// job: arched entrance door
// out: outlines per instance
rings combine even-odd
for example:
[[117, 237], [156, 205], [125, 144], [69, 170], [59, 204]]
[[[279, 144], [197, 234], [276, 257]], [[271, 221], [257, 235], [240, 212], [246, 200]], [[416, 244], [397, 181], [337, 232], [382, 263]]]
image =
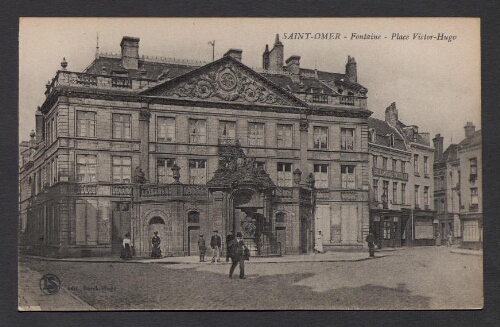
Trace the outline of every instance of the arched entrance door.
[[149, 244], [148, 249], [149, 249], [148, 253], [151, 254], [152, 246], [151, 241], [155, 231], [158, 232], [158, 236], [159, 236], [161, 241], [160, 248], [163, 256], [167, 255], [168, 247], [168, 242], [167, 227], [164, 220], [160, 216], [155, 216], [149, 221], [148, 232], [148, 242]]
[[233, 194], [233, 212], [232, 229], [235, 233], [240, 232], [242, 233], [245, 240], [245, 243], [250, 250], [251, 255], [260, 255], [262, 246], [266, 241], [267, 234], [270, 232], [269, 227], [270, 225], [265, 215], [263, 196], [251, 189], [242, 189]]

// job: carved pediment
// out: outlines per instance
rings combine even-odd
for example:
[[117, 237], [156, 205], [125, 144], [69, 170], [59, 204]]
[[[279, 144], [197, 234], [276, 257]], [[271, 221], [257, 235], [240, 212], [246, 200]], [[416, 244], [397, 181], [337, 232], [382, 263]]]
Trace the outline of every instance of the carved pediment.
[[261, 75], [237, 61], [229, 57], [225, 57], [219, 60], [158, 85], [141, 93], [143, 95], [202, 101], [227, 102], [238, 102], [244, 104], [272, 105], [285, 106], [298, 106], [303, 107], [306, 105], [300, 100], [274, 84]]

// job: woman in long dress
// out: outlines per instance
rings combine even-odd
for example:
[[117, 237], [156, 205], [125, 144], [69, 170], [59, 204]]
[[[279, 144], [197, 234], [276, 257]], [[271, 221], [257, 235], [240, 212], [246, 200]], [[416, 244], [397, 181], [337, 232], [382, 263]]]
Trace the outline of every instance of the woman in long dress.
[[160, 246], [161, 240], [159, 236], [157, 231], [155, 231], [152, 240], [152, 248], [151, 257], [154, 258], [161, 258], [161, 251]]
[[132, 251], [131, 244], [130, 235], [131, 234], [127, 233], [124, 238], [122, 244], [121, 258], [125, 260], [129, 260], [132, 259]]
[[321, 231], [318, 231], [318, 235], [316, 237], [315, 248], [315, 252], [319, 253], [323, 253], [324, 252], [323, 250], [322, 235]]

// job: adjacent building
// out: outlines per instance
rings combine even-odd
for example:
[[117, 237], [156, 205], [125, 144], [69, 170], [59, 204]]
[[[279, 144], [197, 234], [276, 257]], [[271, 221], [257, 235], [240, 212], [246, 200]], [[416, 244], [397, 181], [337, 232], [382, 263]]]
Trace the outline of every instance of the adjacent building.
[[[123, 37], [119, 55], [97, 53], [94, 61], [82, 72], [71, 72], [65, 59], [51, 82], [46, 85], [46, 100], [35, 113], [36, 127], [29, 142], [21, 143], [20, 162], [20, 234], [21, 250], [27, 253], [58, 256], [119, 255], [123, 235], [130, 233], [136, 256], [149, 256], [153, 232], [157, 231], [162, 240], [162, 252], [166, 255], [197, 255], [197, 241], [200, 234], [209, 237], [215, 229], [223, 236], [230, 231], [242, 231], [255, 256], [308, 252], [312, 250], [317, 232], [322, 231], [324, 249], [362, 247], [369, 228], [369, 189], [368, 128], [367, 89], [358, 83], [356, 60], [348, 56], [345, 73], [332, 73], [300, 67], [300, 56], [293, 55], [284, 61], [284, 46], [277, 36], [272, 49], [265, 45], [262, 69], [252, 69], [242, 63], [242, 50], [231, 49], [221, 58], [210, 63], [140, 57], [138, 38]], [[416, 149], [428, 149], [417, 132], [411, 136]]]
[[429, 133], [420, 133], [415, 125], [408, 126], [399, 121], [397, 105], [393, 102], [385, 111], [385, 121], [372, 118], [368, 118], [370, 164], [372, 168], [370, 172], [370, 231], [374, 233], [379, 247], [396, 247], [406, 245], [434, 245], [436, 241], [435, 237], [436, 229], [434, 218], [435, 214], [431, 200], [434, 191], [432, 163], [434, 159], [434, 149], [430, 146]]
[[472, 122], [467, 122], [465, 126], [465, 138], [458, 144], [451, 144], [443, 153], [443, 137], [439, 134], [433, 139], [436, 151], [436, 159], [434, 164], [435, 176], [435, 201], [440, 234], [445, 238], [451, 233], [455, 243], [464, 247], [481, 248], [483, 240], [482, 193], [482, 140], [481, 131], [475, 131], [475, 127]]

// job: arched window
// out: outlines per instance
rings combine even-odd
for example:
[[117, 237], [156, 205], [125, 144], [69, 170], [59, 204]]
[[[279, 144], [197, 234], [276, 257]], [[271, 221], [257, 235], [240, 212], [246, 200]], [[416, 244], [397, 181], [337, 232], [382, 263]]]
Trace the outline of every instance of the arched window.
[[158, 224], [165, 224], [164, 220], [160, 217], [158, 216], [153, 217], [150, 221], [149, 224], [149, 225]]
[[195, 211], [192, 211], [188, 213], [188, 223], [194, 223], [198, 224], [200, 219], [200, 215], [199, 212]]

